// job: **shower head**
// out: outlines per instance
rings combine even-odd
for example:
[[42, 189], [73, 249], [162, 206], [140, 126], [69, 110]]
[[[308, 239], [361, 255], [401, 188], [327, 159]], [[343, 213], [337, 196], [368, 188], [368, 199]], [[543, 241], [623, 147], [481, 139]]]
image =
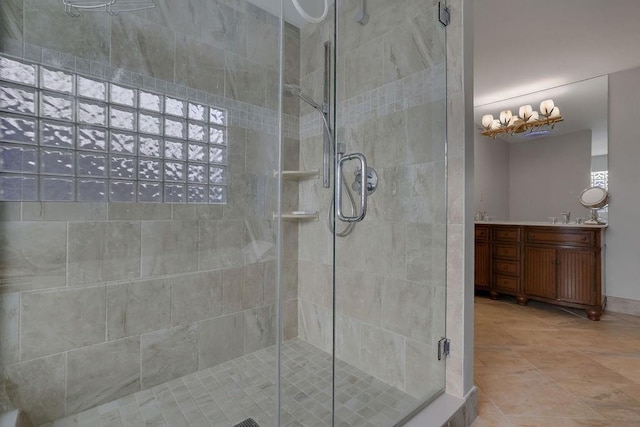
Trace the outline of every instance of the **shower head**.
[[322, 106], [316, 102], [303, 92], [300, 86], [292, 84], [283, 84], [283, 92], [285, 96], [296, 96], [298, 97], [311, 106], [322, 113], [324, 112]]

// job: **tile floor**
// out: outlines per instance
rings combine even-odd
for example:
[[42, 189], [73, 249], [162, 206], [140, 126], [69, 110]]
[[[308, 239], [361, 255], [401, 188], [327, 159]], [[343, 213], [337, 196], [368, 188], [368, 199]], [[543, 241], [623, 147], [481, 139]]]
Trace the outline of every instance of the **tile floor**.
[[478, 387], [479, 415], [472, 427], [501, 426], [554, 427], [597, 426], [640, 427], [640, 317], [605, 312], [600, 322], [589, 321], [582, 311], [565, 309], [542, 303], [532, 302], [526, 307], [518, 306], [515, 301], [506, 297], [498, 301], [492, 301], [487, 297], [477, 296], [475, 307], [475, 382]]
[[[47, 425], [49, 427], [131, 427], [144, 426], [181, 427], [218, 426], [231, 427], [251, 416], [262, 427], [271, 427], [275, 425], [276, 366], [275, 347], [270, 347], [205, 370], [168, 382]], [[331, 356], [298, 338], [283, 344], [282, 353], [282, 426], [331, 426]], [[343, 362], [337, 361], [336, 425], [343, 427], [361, 426], [372, 427], [389, 427], [420, 405], [416, 399], [393, 387]]]

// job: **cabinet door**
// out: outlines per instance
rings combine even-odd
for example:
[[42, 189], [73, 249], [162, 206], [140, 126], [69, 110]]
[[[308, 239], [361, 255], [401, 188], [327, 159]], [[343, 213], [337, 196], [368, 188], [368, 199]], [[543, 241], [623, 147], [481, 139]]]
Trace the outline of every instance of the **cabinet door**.
[[562, 301], [586, 304], [596, 304], [595, 275], [595, 255], [594, 251], [574, 249], [559, 249], [557, 252], [558, 260], [557, 271], [558, 273], [557, 278], [558, 282], [557, 287], [557, 298]]
[[490, 244], [487, 242], [475, 242], [475, 267], [474, 269], [475, 285], [481, 287], [489, 287], [490, 283], [490, 269], [491, 259]]
[[524, 274], [523, 278], [524, 286], [524, 293], [528, 295], [537, 296], [552, 299], [556, 299], [556, 264], [557, 260], [556, 253], [556, 249], [531, 246], [527, 246], [524, 250]]

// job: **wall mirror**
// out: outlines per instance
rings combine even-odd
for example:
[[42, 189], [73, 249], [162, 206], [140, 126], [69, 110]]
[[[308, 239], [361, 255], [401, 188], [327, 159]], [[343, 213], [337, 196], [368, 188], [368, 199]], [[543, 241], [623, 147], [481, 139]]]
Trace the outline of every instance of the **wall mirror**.
[[[600, 186], [608, 190], [608, 76], [603, 76], [474, 107], [474, 121], [477, 126], [475, 141], [475, 211], [486, 211], [489, 218], [497, 220], [520, 221], [548, 221], [548, 217], [561, 217], [561, 212], [572, 211], [572, 223], [578, 218], [588, 219], [591, 214], [578, 200], [581, 193], [587, 187]], [[520, 106], [530, 104], [538, 111], [541, 100], [552, 99], [559, 108], [564, 119], [548, 132], [536, 133], [525, 132], [513, 135], [499, 134], [495, 139], [481, 135], [482, 116], [489, 114], [497, 118], [502, 110], [511, 109], [516, 116]], [[606, 220], [607, 209], [599, 211], [600, 216]]]

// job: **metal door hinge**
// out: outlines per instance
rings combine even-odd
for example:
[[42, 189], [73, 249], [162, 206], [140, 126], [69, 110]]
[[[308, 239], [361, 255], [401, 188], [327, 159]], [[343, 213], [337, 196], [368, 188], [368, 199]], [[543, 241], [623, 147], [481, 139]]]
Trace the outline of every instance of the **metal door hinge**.
[[446, 358], [450, 355], [450, 339], [444, 337], [438, 341], [438, 360], [442, 360], [443, 357]]
[[439, 20], [444, 26], [448, 26], [450, 22], [450, 9], [443, 2], [439, 2]]

